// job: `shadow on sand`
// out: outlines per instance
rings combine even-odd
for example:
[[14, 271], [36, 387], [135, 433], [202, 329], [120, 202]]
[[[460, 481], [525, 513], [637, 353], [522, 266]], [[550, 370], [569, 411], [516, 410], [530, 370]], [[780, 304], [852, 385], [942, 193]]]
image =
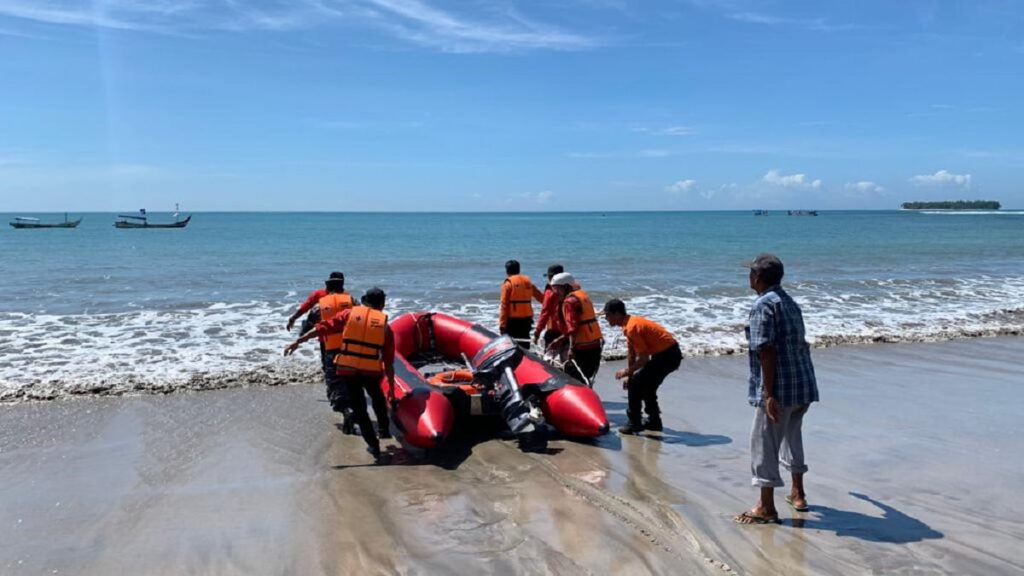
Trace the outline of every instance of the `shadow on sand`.
[[796, 528], [810, 529], [834, 532], [838, 537], [852, 537], [872, 542], [903, 544], [944, 538], [944, 534], [933, 529], [921, 521], [907, 515], [894, 508], [862, 494], [850, 492], [851, 496], [869, 503], [880, 509], [883, 513], [882, 517], [871, 516], [857, 512], [841, 510], [825, 506], [812, 505], [809, 511], [818, 517], [812, 518], [793, 518], [792, 525]]
[[[662, 432], [645, 431], [634, 436], [661, 442], [665, 444], [680, 444], [691, 447], [701, 447], [728, 444], [733, 442], [731, 437], [723, 435], [709, 434], [681, 431], [670, 428], [665, 428]], [[623, 414], [609, 414], [609, 421], [617, 428], [626, 424], [628, 418]], [[616, 402], [604, 402], [606, 410], [618, 406], [624, 407], [626, 403]]]
[[[457, 427], [447, 439], [438, 447], [430, 450], [422, 450], [417, 448], [391, 444], [382, 447], [384, 460], [381, 464], [368, 463], [335, 465], [332, 469], [341, 470], [352, 468], [398, 466], [433, 466], [448, 470], [456, 470], [468, 459], [476, 445], [486, 442], [493, 441], [516, 443], [515, 439], [501, 421], [490, 422], [482, 418], [475, 428], [468, 430], [464, 427]], [[564, 451], [560, 448], [549, 447], [545, 450], [535, 453], [554, 455]], [[362, 437], [358, 435], [346, 437], [363, 444]], [[558, 439], [558, 435], [552, 435], [550, 439]], [[336, 424], [337, 429], [341, 430], [341, 424]]]

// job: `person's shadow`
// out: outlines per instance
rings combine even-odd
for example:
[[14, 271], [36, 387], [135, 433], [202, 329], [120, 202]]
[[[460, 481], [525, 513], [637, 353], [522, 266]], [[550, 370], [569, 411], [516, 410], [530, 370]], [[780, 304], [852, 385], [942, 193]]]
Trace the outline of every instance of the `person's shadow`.
[[639, 435], [666, 444], [680, 444], [692, 447], [701, 447], [727, 444], [732, 443], [732, 438], [724, 435], [710, 434], [702, 434], [691, 432], [680, 431], [665, 427], [662, 432], [645, 432]]
[[[477, 420], [475, 428], [468, 426], [456, 427], [440, 446], [429, 450], [424, 450], [406, 445], [388, 444], [382, 447], [384, 458], [381, 463], [344, 464], [331, 467], [336, 470], [355, 468], [389, 466], [433, 466], [448, 470], [457, 470], [471, 455], [475, 446], [484, 442], [495, 441], [515, 442], [515, 438], [500, 419], [490, 419], [482, 418]], [[549, 455], [556, 455], [564, 449], [550, 446], [543, 450], [531, 452]], [[354, 440], [362, 442], [360, 435], [353, 435]], [[549, 439], [558, 439], [558, 435], [553, 432]], [[341, 424], [336, 424], [337, 429], [341, 430]]]
[[881, 518], [851, 511], [840, 510], [826, 506], [812, 505], [810, 511], [817, 514], [817, 518], [793, 518], [792, 523], [795, 528], [813, 529], [833, 532], [840, 537], [852, 537], [873, 542], [902, 544], [944, 538], [944, 534], [933, 529], [921, 521], [863, 494], [850, 492], [851, 496], [869, 503], [882, 510], [883, 514]]
[[[732, 443], [732, 438], [724, 435], [710, 434], [702, 434], [677, 430], [665, 427], [662, 432], [645, 431], [635, 436], [646, 438], [668, 444], [680, 444], [692, 447], [701, 447], [726, 444]], [[624, 425], [628, 421], [624, 413], [609, 414], [609, 420], [616, 428]], [[627, 404], [622, 402], [604, 401], [606, 411], [627, 409]]]

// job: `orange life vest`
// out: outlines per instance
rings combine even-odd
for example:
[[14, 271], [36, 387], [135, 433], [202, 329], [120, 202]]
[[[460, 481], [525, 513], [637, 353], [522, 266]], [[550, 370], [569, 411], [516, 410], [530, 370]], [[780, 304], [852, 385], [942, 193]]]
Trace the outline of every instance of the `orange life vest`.
[[581, 309], [581, 313], [574, 336], [574, 346], [577, 347], [599, 341], [603, 337], [600, 329], [592, 302], [588, 294], [582, 290], [577, 290], [568, 295], [575, 298], [579, 301]]
[[[336, 316], [343, 310], [352, 308], [353, 304], [353, 300], [350, 294], [344, 293], [331, 293], [319, 299], [320, 321], [325, 322]], [[342, 333], [329, 334], [324, 340], [325, 349], [330, 351], [339, 349], [342, 344]]]
[[657, 354], [666, 350], [676, 343], [675, 337], [665, 329], [657, 323], [642, 317], [631, 315], [623, 328], [623, 332], [629, 345], [633, 350], [635, 354], [643, 356]]
[[533, 313], [532, 301], [533, 299], [533, 286], [529, 277], [521, 274], [510, 276], [504, 282], [512, 285], [508, 297], [508, 319], [533, 318]]
[[342, 341], [341, 348], [335, 359], [335, 364], [338, 369], [354, 370], [367, 373], [379, 373], [383, 372], [382, 360], [387, 328], [387, 315], [380, 311], [364, 306], [357, 306], [351, 309], [348, 319], [342, 332]]

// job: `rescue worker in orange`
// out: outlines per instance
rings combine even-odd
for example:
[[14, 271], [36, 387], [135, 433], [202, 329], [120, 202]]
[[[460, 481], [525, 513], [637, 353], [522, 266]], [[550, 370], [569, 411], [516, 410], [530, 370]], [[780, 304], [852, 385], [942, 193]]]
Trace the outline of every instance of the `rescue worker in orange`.
[[[662, 431], [663, 427], [657, 395], [657, 390], [667, 376], [679, 368], [682, 360], [681, 350], [675, 338], [662, 326], [646, 318], [628, 314], [624, 303], [618, 299], [612, 299], [605, 303], [603, 314], [610, 325], [622, 328], [627, 341], [628, 351], [627, 367], [616, 372], [615, 379], [624, 380], [628, 398], [627, 424], [619, 428], [620, 433], [635, 434], [643, 430]], [[641, 407], [645, 409], [648, 419], [641, 421]]]
[[563, 272], [554, 276], [551, 281], [551, 286], [563, 297], [562, 310], [562, 320], [565, 333], [552, 342], [552, 347], [556, 347], [567, 341], [568, 345], [567, 361], [565, 372], [583, 382], [592, 388], [600, 365], [603, 343], [602, 334], [592, 302], [589, 296], [579, 285], [571, 274]]
[[542, 330], [544, 334], [544, 349], [550, 347], [551, 343], [563, 334], [562, 319], [560, 310], [562, 303], [562, 297], [551, 285], [552, 277], [565, 271], [561, 264], [553, 264], [547, 268], [547, 284], [544, 290], [541, 311], [533, 338], [533, 344], [538, 343]]
[[[355, 434], [352, 411], [349, 406], [347, 389], [338, 378], [334, 360], [341, 348], [342, 338], [341, 334], [334, 334], [319, 338], [321, 357], [327, 391], [327, 397], [333, 409], [343, 414], [342, 431], [347, 434]], [[352, 308], [354, 304], [351, 295], [345, 292], [343, 274], [335, 271], [325, 282], [325, 294], [316, 301], [302, 325], [302, 332], [305, 333], [314, 328], [318, 323], [328, 321], [344, 310]]]
[[[289, 318], [286, 324], [286, 330], [290, 332], [298, 318], [310, 311], [328, 291], [325, 285], [325, 288], [314, 290], [307, 298]], [[343, 272], [330, 272], [329, 279], [339, 279], [344, 283], [345, 277]]]
[[[362, 304], [340, 312], [329, 320], [317, 324], [315, 329], [308, 332], [287, 347], [284, 352], [286, 356], [292, 354], [300, 344], [319, 335], [325, 337], [341, 333], [342, 343], [335, 360], [339, 379], [346, 386], [354, 416], [370, 453], [378, 464], [383, 462], [378, 435], [374, 434], [363, 394], [369, 395], [376, 415], [380, 439], [390, 438], [387, 402], [394, 399], [395, 376], [393, 367], [395, 350], [393, 333], [388, 325], [388, 316], [382, 312], [385, 305], [386, 294], [377, 287], [369, 289], [361, 300]], [[389, 397], [385, 398], [380, 384], [385, 376], [389, 385]]]
[[543, 302], [544, 295], [534, 286], [529, 277], [520, 273], [520, 263], [515, 260], [508, 260], [505, 265], [507, 276], [501, 287], [499, 320], [499, 333], [507, 334], [518, 341], [521, 347], [528, 349], [530, 336], [533, 323], [533, 311], [532, 300]]

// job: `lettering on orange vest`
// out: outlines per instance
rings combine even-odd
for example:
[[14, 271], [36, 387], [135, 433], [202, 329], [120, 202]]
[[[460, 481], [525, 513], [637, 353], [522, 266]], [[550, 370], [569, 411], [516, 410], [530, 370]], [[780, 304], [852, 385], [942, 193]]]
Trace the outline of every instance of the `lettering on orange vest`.
[[505, 282], [511, 284], [511, 288], [508, 298], [508, 318], [512, 319], [533, 318], [533, 309], [532, 305], [533, 295], [533, 286], [530, 277], [520, 274], [507, 277]]
[[574, 336], [574, 345], [577, 347], [595, 342], [600, 341], [602, 337], [602, 333], [596, 317], [595, 311], [591, 300], [588, 294], [582, 290], [577, 290], [568, 295], [575, 298], [579, 301], [581, 309], [581, 315]]
[[354, 370], [366, 373], [378, 374], [383, 372], [382, 359], [387, 327], [388, 316], [380, 311], [364, 306], [355, 306], [351, 311], [342, 333], [342, 340], [341, 350], [335, 358], [335, 364], [338, 369]]
[[[336, 316], [342, 311], [353, 307], [353, 300], [350, 294], [344, 293], [331, 293], [323, 297], [319, 300], [318, 304], [322, 323]], [[331, 351], [341, 348], [342, 342], [342, 334], [338, 333], [328, 335], [324, 340], [324, 345], [326, 350]]]
[[639, 316], [631, 315], [623, 328], [623, 332], [629, 345], [635, 354], [643, 356], [657, 354], [666, 350], [677, 343], [671, 333], [655, 322]]

